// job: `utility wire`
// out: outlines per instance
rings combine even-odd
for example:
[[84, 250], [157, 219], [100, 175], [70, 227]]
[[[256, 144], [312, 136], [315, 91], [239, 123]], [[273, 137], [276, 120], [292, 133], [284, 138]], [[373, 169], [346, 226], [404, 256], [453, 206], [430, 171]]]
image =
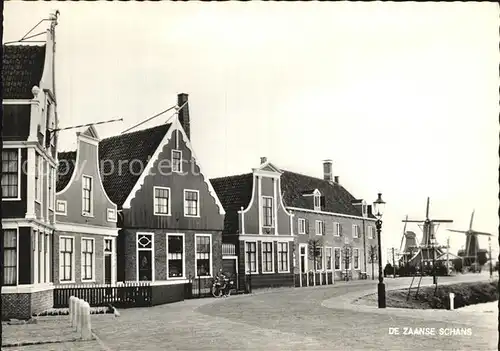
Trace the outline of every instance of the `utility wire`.
[[120, 133], [123, 134], [145, 123], [167, 112], [177, 107], [177, 105], [175, 105], [171, 107], [149, 118], [133, 126], [122, 132]]
[[151, 117], [133, 126], [122, 132], [120, 133], [123, 134], [147, 122], [155, 118], [160, 116], [169, 111], [176, 108], [176, 112], [169, 117], [165, 123], [168, 123], [175, 115], [179, 113], [179, 111], [187, 104], [187, 100], [184, 104], [179, 107], [177, 106], [179, 105], [175, 105]]
[[106, 121], [92, 123], [74, 126], [62, 128], [55, 129], [51, 130], [51, 132], [55, 132], [65, 130], [78, 128], [88, 126], [103, 124], [118, 121], [123, 121], [123, 118], [119, 118], [121, 119], [114, 119]]
[[31, 32], [43, 22], [46, 21], [50, 21], [50, 19], [42, 19], [32, 28], [19, 40], [7, 42], [2, 45], [5, 45], [15, 43], [22, 42], [26, 39], [29, 39], [45, 33], [46, 32], [42, 32], [38, 34], [33, 35], [29, 37], [28, 36]]

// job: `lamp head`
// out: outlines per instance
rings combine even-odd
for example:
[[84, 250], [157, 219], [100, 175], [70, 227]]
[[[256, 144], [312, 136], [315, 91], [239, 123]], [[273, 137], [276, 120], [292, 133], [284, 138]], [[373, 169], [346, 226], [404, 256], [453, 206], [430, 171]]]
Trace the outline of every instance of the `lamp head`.
[[380, 220], [382, 217], [384, 213], [385, 205], [386, 203], [382, 200], [381, 193], [378, 193], [378, 197], [376, 201], [374, 201], [373, 206], [374, 214], [376, 218]]

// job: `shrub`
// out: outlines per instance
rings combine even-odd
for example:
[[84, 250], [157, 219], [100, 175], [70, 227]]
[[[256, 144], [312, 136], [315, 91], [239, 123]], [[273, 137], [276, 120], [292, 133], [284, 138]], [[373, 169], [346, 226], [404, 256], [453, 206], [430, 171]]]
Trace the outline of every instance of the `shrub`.
[[498, 300], [498, 288], [497, 290], [498, 281], [493, 282], [486, 282], [464, 283], [452, 285], [447, 285], [439, 286], [434, 296], [434, 287], [427, 287], [423, 289], [425, 292], [419, 300], [422, 301], [427, 301], [432, 308], [438, 309], [449, 308], [449, 293], [455, 293], [454, 306], [457, 308], [480, 303], [492, 302]]

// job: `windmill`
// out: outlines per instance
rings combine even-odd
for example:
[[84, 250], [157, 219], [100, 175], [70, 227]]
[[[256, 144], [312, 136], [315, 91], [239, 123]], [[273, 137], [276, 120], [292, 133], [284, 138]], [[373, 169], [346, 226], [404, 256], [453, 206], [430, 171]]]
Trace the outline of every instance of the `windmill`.
[[480, 249], [479, 250], [478, 235], [482, 235], [490, 237], [494, 235], [490, 234], [492, 233], [480, 232], [472, 229], [473, 222], [475, 210], [472, 211], [470, 222], [469, 229], [465, 231], [462, 230], [448, 229], [448, 231], [466, 234], [465, 249], [459, 251], [459, 255], [464, 258], [464, 262], [466, 266], [476, 265], [477, 266], [479, 262], [478, 257], [478, 253], [485, 251]]
[[426, 220], [403, 220], [404, 223], [418, 223], [423, 232], [422, 242], [416, 247], [417, 251], [415, 255], [409, 259], [408, 263], [412, 265], [417, 265], [422, 267], [427, 266], [434, 265], [435, 258], [442, 253], [442, 249], [446, 247], [438, 245], [436, 241], [435, 234], [440, 223], [452, 223], [454, 220], [434, 219], [429, 219], [429, 211], [430, 197], [427, 198], [426, 215]]
[[[404, 266], [410, 261], [413, 256], [413, 253], [417, 252], [418, 246], [416, 238], [416, 234], [412, 231], [406, 231], [407, 223], [406, 221], [404, 225], [401, 241], [400, 248], [400, 255], [401, 265]], [[408, 215], [406, 215], [406, 220], [408, 220]], [[404, 246], [402, 245], [404, 241]]]

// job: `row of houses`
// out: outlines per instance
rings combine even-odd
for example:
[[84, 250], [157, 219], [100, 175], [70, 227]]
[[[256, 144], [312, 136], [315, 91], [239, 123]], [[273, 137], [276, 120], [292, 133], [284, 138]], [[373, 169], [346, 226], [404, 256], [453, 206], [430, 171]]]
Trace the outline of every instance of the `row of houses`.
[[150, 128], [101, 139], [93, 125], [76, 131], [77, 150], [61, 152], [58, 145], [59, 118], [55, 90], [54, 64], [55, 48], [54, 41], [55, 19], [47, 33], [47, 43], [41, 46], [3, 45], [3, 80], [2, 223], [4, 246], [2, 302], [2, 318], [25, 318], [52, 307], [54, 287], [76, 284], [104, 284], [115, 285], [127, 282], [149, 282], [164, 303], [182, 300], [186, 284], [192, 279], [211, 279], [220, 271], [238, 275], [240, 282], [251, 274], [253, 287], [308, 285], [309, 271], [322, 272], [329, 284], [348, 275], [357, 280], [366, 275], [368, 251], [376, 245], [375, 219], [365, 201], [353, 197], [332, 174], [332, 161], [323, 161], [323, 178], [318, 178], [282, 169], [264, 157], [257, 166], [245, 174], [209, 179], [192, 147], [188, 94], [178, 94], [178, 114], [167, 123]]

